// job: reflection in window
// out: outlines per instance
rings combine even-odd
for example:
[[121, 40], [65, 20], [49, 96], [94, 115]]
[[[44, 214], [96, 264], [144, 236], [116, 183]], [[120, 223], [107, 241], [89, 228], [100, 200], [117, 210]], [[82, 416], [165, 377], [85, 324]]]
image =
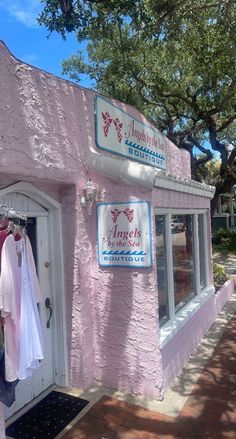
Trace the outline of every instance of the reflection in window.
[[231, 203], [232, 203], [231, 199], [232, 199], [231, 195], [221, 195], [221, 212], [224, 213], [231, 213]]
[[174, 281], [174, 287], [175, 307], [176, 311], [186, 304], [195, 294], [194, 266], [193, 247], [193, 215], [182, 215], [177, 218], [172, 216], [172, 224], [179, 225], [177, 229], [176, 225], [172, 230], [172, 243], [173, 259]]
[[203, 214], [199, 214], [198, 217], [198, 224], [199, 244], [199, 251], [200, 271], [200, 288], [202, 289], [206, 287], [206, 276], [205, 263], [205, 259], [204, 236], [204, 216]]
[[155, 219], [156, 221], [156, 234], [157, 256], [157, 275], [158, 285], [159, 307], [159, 319], [160, 325], [163, 325], [169, 318], [168, 293], [167, 280], [167, 265], [166, 256], [165, 233], [165, 217], [162, 215], [156, 215]]

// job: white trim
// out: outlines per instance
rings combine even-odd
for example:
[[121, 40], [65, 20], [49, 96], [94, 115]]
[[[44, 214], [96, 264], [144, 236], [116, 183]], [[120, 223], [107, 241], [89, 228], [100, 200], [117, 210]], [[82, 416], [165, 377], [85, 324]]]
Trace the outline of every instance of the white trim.
[[[60, 203], [47, 194], [43, 192], [32, 184], [27, 182], [20, 182], [4, 188], [0, 190], [0, 197], [13, 192], [17, 192], [28, 196], [48, 210], [49, 216], [49, 233], [51, 257], [53, 261], [51, 265], [52, 281], [52, 294], [54, 298], [55, 319], [56, 317], [55, 327], [53, 335], [55, 343], [55, 350], [56, 354], [55, 361], [55, 367], [57, 372], [54, 378], [57, 385], [63, 387], [68, 384], [69, 379], [68, 370], [68, 360], [66, 326], [65, 296], [64, 281], [64, 267], [63, 262], [62, 239], [61, 216]], [[44, 215], [44, 212], [34, 212], [35, 217]], [[29, 215], [26, 211], [25, 214]]]
[[219, 213], [215, 213], [213, 216], [213, 218], [227, 218], [231, 215], [228, 213], [221, 213], [223, 214]]
[[123, 183], [143, 186], [152, 189], [154, 185], [155, 176], [157, 169], [150, 166], [146, 166], [132, 161], [125, 158], [123, 159], [117, 157], [115, 158], [104, 154], [98, 153], [94, 151], [90, 151], [87, 161], [88, 168], [93, 171], [104, 176], [110, 177], [116, 181], [122, 181]]
[[156, 188], [162, 188], [189, 194], [203, 196], [211, 199], [214, 196], [215, 188], [211, 186], [186, 178], [169, 174], [162, 170], [146, 165], [141, 164], [131, 160], [114, 157], [102, 154], [90, 149], [87, 160], [87, 165], [89, 169], [98, 173], [104, 176], [110, 177], [116, 181], [122, 181], [123, 183], [147, 187], [151, 189]]
[[35, 186], [31, 183], [25, 182], [18, 182], [18, 183], [8, 186], [4, 188], [0, 189], [0, 197], [13, 192], [17, 192], [30, 197], [37, 202], [47, 209], [54, 208], [58, 208], [60, 207], [60, 203], [47, 194], [42, 191]]
[[[54, 239], [52, 238], [54, 246], [55, 266], [61, 267], [59, 271], [54, 271], [54, 276], [53, 280], [56, 288], [60, 290], [60, 285], [63, 285], [61, 300], [62, 301], [58, 301], [58, 306], [56, 314], [57, 319], [57, 323], [54, 328], [55, 332], [55, 338], [59, 343], [57, 343], [57, 347], [61, 345], [63, 353], [58, 352], [61, 349], [57, 349], [57, 359], [56, 384], [61, 387], [69, 387], [69, 376], [68, 353], [67, 335], [66, 326], [66, 315], [65, 292], [64, 287], [65, 283], [64, 274], [64, 261], [63, 248], [62, 231], [61, 210], [61, 206], [59, 206], [58, 211], [54, 211], [52, 217], [52, 226], [56, 235], [58, 239], [58, 243], [56, 244]], [[63, 358], [63, 362], [61, 361], [61, 357]], [[61, 344], [61, 340], [63, 341]]]
[[[168, 295], [169, 319], [161, 328], [161, 343], [162, 347], [172, 338], [200, 307], [209, 296], [214, 293], [215, 289], [211, 286], [209, 286], [209, 278], [208, 259], [209, 253], [208, 249], [207, 228], [207, 209], [176, 209], [154, 208], [155, 215], [164, 215], [165, 225], [166, 260], [167, 266], [167, 287]], [[195, 291], [195, 296], [179, 310], [176, 311], [175, 306], [174, 285], [173, 262], [172, 233], [171, 235], [171, 215], [185, 215], [191, 215], [193, 227], [193, 247], [194, 269]], [[203, 215], [204, 262], [207, 287], [201, 290], [200, 281], [200, 257], [199, 244], [198, 215]]]
[[41, 217], [47, 217], [49, 216], [49, 212], [47, 211], [44, 212], [40, 211], [30, 211], [25, 212], [21, 211], [20, 213], [25, 216], [29, 217], [29, 218], [31, 217], [35, 217], [39, 216], [39, 213]]
[[174, 281], [173, 260], [172, 240], [171, 227], [171, 214], [167, 214], [165, 220], [165, 231], [166, 247], [167, 269], [167, 285], [168, 295], [169, 315], [169, 319], [172, 320], [175, 318], [175, 306], [174, 293], [173, 295], [174, 289]]
[[161, 339], [161, 348], [163, 348], [180, 330], [192, 317], [215, 292], [215, 288], [212, 286], [210, 286], [201, 291], [201, 294], [197, 295], [180, 310], [176, 315], [174, 320], [166, 322], [160, 329]]
[[161, 208], [157, 207], [159, 208], [154, 208], [154, 213], [157, 215], [163, 215], [167, 214], [178, 215], [199, 214], [203, 214], [207, 212], [209, 210], [205, 209], [200, 209], [188, 208], [190, 209], [183, 208], [185, 209], [177, 208]]
[[195, 213], [193, 216], [193, 241], [194, 257], [195, 277], [196, 294], [198, 294], [201, 292], [200, 281], [200, 261], [199, 242], [198, 222], [198, 214]]
[[175, 175], [167, 174], [163, 171], [159, 171], [155, 176], [154, 187], [155, 187], [191, 194], [209, 198], [212, 199], [214, 195], [215, 188], [206, 184], [198, 182], [197, 181]]
[[[210, 258], [209, 251], [208, 241], [207, 224], [207, 215], [203, 215], [203, 232], [204, 240], [203, 238], [204, 244], [203, 242], [204, 248], [204, 256], [205, 274], [206, 283], [208, 286], [210, 281], [209, 274], [210, 276], [209, 269], [209, 256]], [[208, 220], [209, 222], [209, 219]]]

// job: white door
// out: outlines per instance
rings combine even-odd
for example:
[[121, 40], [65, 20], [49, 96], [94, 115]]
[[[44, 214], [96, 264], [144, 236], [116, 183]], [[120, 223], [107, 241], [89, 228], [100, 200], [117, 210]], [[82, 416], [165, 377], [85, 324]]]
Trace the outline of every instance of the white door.
[[[54, 383], [53, 368], [53, 357], [52, 340], [54, 316], [51, 289], [50, 262], [50, 254], [48, 230], [48, 212], [38, 204], [38, 212], [35, 208], [37, 204], [31, 200], [34, 205], [33, 214], [32, 211], [32, 206], [28, 206], [28, 210], [21, 209], [27, 216], [27, 210], [30, 224], [30, 217], [34, 217], [35, 227], [34, 233], [35, 237], [33, 245], [35, 249], [37, 270], [41, 291], [42, 300], [39, 306], [39, 310], [42, 326], [44, 342], [44, 358], [39, 369], [35, 370], [31, 378], [19, 382], [16, 388], [16, 400], [10, 408], [6, 410], [6, 418], [8, 418], [44, 391]], [[21, 205], [26, 197], [29, 204], [29, 198], [17, 193], [17, 203], [14, 203], [12, 198], [4, 201], [14, 209], [19, 211], [19, 200]], [[45, 305], [46, 298], [52, 309], [52, 315], [50, 320], [51, 309]]]

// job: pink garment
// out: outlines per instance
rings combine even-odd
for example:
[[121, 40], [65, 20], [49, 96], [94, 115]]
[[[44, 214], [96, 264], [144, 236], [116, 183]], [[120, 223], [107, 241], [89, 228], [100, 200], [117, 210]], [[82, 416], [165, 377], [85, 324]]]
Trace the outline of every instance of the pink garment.
[[27, 236], [16, 242], [13, 235], [9, 235], [4, 242], [2, 250], [2, 265], [0, 281], [0, 304], [1, 314], [4, 319], [5, 357], [5, 368], [6, 380], [10, 382], [20, 379], [26, 378], [32, 374], [32, 369], [39, 366], [39, 360], [43, 359], [42, 341], [41, 326], [37, 304], [40, 300], [40, 289], [35, 266], [31, 245]]
[[7, 230], [2, 230], [0, 227], [0, 268], [1, 266], [1, 253], [3, 245], [5, 240], [8, 235], [6, 231]]
[[5, 352], [5, 379], [10, 382], [14, 381], [18, 378], [19, 362], [19, 331], [20, 307], [21, 274], [16, 251], [16, 246], [13, 235], [9, 235], [5, 240], [2, 250], [1, 259], [0, 295], [0, 303], [1, 315], [4, 319], [4, 330]]
[[2, 250], [3, 244], [5, 240], [8, 235], [6, 231], [7, 230], [0, 230], [0, 251]]

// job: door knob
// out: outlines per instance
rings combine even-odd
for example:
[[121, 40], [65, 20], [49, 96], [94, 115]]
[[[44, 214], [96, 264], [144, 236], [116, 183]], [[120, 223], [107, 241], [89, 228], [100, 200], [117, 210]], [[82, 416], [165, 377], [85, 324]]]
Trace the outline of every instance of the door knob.
[[49, 319], [48, 319], [46, 323], [46, 326], [49, 330], [50, 326], [50, 322], [52, 315], [53, 309], [52, 311], [52, 306], [50, 300], [50, 299], [48, 296], [45, 300], [45, 307], [49, 309], [50, 311]]
[[48, 268], [50, 266], [50, 262], [49, 261], [45, 261], [44, 264], [45, 268]]

